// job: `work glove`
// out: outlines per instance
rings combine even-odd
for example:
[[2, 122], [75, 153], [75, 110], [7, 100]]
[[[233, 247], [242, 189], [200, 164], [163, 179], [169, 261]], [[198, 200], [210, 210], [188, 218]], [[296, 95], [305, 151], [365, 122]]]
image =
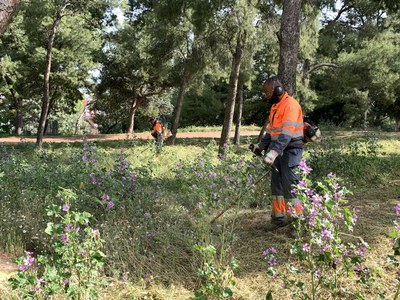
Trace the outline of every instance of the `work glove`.
[[276, 158], [279, 154], [278, 152], [274, 150], [270, 150], [265, 156], [263, 160], [264, 163], [270, 166], [272, 166]]
[[262, 151], [258, 144], [251, 144], [250, 143], [249, 148], [256, 156], [262, 156]]

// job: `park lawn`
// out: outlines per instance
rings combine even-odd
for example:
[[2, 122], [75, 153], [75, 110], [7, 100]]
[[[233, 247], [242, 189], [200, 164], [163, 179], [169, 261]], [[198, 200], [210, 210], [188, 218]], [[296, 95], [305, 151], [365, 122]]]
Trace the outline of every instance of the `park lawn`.
[[[175, 231], [187, 225], [184, 221], [192, 217], [189, 210], [181, 205], [185, 200], [185, 190], [178, 188], [173, 171], [179, 161], [186, 163], [196, 158], [211, 140], [208, 139], [180, 140], [177, 145], [165, 147], [161, 156], [155, 156], [149, 141], [95, 142], [96, 150], [102, 165], [109, 169], [121, 149], [125, 149], [128, 160], [136, 170], [141, 170], [146, 183], [152, 188], [157, 196], [153, 205], [161, 210], [153, 212], [160, 220], [153, 221], [177, 227], [160, 235], [156, 245], [144, 245], [146, 253], [135, 253], [130, 257], [109, 255], [111, 259], [132, 260], [133, 264], [115, 264], [115, 266], [124, 266], [134, 274], [131, 283], [123, 283], [116, 275], [109, 289], [104, 292], [102, 299], [136, 299], [167, 299], [193, 299], [193, 291], [200, 283], [195, 271], [199, 265], [189, 246], [195, 242], [193, 232], [182, 231], [182, 235]], [[400, 143], [398, 134], [375, 134], [372, 142], [370, 136], [358, 133], [346, 135], [329, 134], [329, 144], [325, 145], [329, 150], [315, 150], [315, 145], [306, 146], [305, 158], [314, 159], [316, 174], [326, 174], [332, 169], [347, 182], [348, 188], [354, 192], [349, 198], [349, 205], [359, 209], [359, 219], [352, 236], [344, 236], [349, 240], [356, 241], [361, 238], [370, 244], [371, 248], [366, 257], [366, 264], [373, 275], [370, 285], [362, 286], [352, 277], [343, 281], [342, 286], [350, 296], [354, 290], [361, 290], [367, 299], [377, 299], [380, 292], [384, 290], [393, 295], [396, 269], [387, 261], [387, 256], [392, 254], [392, 240], [387, 236], [393, 227], [392, 221], [395, 217], [393, 208], [400, 199], [399, 163], [400, 159]], [[290, 292], [281, 288], [281, 282], [272, 280], [266, 273], [266, 266], [261, 254], [265, 248], [275, 246], [279, 251], [281, 264], [277, 269], [289, 277], [294, 275], [286, 270], [289, 263], [294, 262], [289, 253], [292, 237], [286, 227], [270, 232], [264, 231], [269, 219], [269, 182], [266, 178], [257, 186], [253, 201], [249, 201], [239, 208], [231, 208], [211, 228], [213, 236], [223, 232], [223, 227], [234, 223], [234, 237], [226, 255], [235, 257], [239, 263], [239, 270], [236, 276], [236, 285], [233, 289], [235, 299], [263, 299], [270, 289], [275, 299], [291, 299]], [[19, 196], [24, 204], [26, 192], [36, 201], [47, 195], [45, 202], [50, 203], [59, 185], [64, 183], [63, 187], [76, 189], [87, 185], [80, 173], [79, 162], [70, 163], [79, 155], [81, 145], [77, 144], [55, 145], [47, 148], [47, 156], [38, 158], [29, 145], [2, 149], [17, 160], [22, 173], [14, 172], [13, 185], [7, 186], [12, 189], [23, 188], [24, 194], [9, 190], [9, 195]], [[22, 180], [18, 174], [40, 171], [26, 171], [31, 163], [43, 162], [43, 169], [30, 180], [26, 179], [23, 186], [14, 181]], [[15, 233], [15, 237], [0, 245], [5, 249], [11, 249], [30, 238]], [[24, 221], [37, 231], [42, 225], [33, 220], [27, 209], [24, 214]], [[244, 144], [236, 152], [249, 158], [247, 147], [252, 138], [243, 138]], [[162, 247], [169, 243], [173, 244], [176, 251], [170, 254], [166, 253]], [[372, 150], [366, 154], [362, 151], [351, 151], [351, 146]], [[117, 231], [104, 228], [106, 238]], [[181, 224], [171, 219], [182, 216]], [[321, 154], [319, 158], [313, 158], [313, 153]], [[50, 174], [50, 178], [43, 178], [46, 173]], [[117, 239], [113, 243], [123, 243]], [[153, 195], [143, 192], [144, 196]], [[325, 157], [329, 164], [324, 164]], [[114, 224], [109, 219], [107, 224]]]

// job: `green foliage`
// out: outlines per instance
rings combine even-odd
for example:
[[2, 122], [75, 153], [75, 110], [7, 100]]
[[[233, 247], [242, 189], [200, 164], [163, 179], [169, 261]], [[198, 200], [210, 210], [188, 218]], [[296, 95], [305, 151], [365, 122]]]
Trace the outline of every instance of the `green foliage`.
[[103, 277], [103, 269], [105, 261], [105, 255], [102, 251], [103, 245], [99, 231], [89, 226], [91, 215], [86, 212], [76, 212], [70, 209], [71, 202], [77, 197], [71, 190], [61, 190], [58, 195], [66, 203], [61, 207], [53, 205], [47, 209], [47, 216], [52, 217], [55, 222], [48, 222], [45, 230], [46, 234], [50, 236], [52, 241], [52, 254], [34, 257], [32, 252], [26, 251], [26, 256], [17, 260], [19, 271], [9, 280], [13, 288], [18, 290], [21, 294], [23, 299], [45, 299], [53, 295], [65, 294], [71, 299], [96, 299], [99, 287], [106, 283]]
[[378, 142], [378, 138], [372, 135], [368, 135], [360, 138], [351, 140], [330, 138], [324, 138], [321, 142], [310, 145], [307, 154], [309, 158], [309, 163], [314, 171], [312, 176], [320, 177], [329, 172], [334, 172], [351, 184], [360, 185], [367, 185], [371, 182], [380, 183], [384, 183], [390, 175], [396, 172], [392, 167], [398, 163], [397, 157], [393, 156], [383, 157], [379, 155], [382, 145]]
[[[1, 63], [1, 75], [3, 79], [9, 78], [8, 82], [2, 81], [3, 88], [9, 91], [5, 94], [6, 98], [5, 105], [15, 108], [16, 102], [20, 102], [19, 107], [24, 117], [26, 130], [36, 126], [43, 95], [43, 84], [38, 79], [43, 78], [45, 69], [48, 33], [53, 23], [53, 19], [61, 1], [55, 1], [51, 2], [39, 0], [20, 3], [18, 13], [10, 27], [6, 31], [0, 47], [3, 54], [7, 59]], [[95, 1], [74, 1], [67, 6], [67, 12], [63, 15], [57, 32], [52, 55], [51, 86], [50, 94], [51, 98], [50, 107], [51, 113], [58, 112], [65, 114], [73, 114], [76, 101], [82, 99], [81, 88], [90, 88], [89, 72], [98, 66], [95, 61], [95, 54], [101, 46], [100, 32], [102, 21], [107, 19], [104, 15], [110, 4], [108, 0]], [[9, 94], [12, 88], [14, 95]]]
[[[268, 204], [268, 177], [258, 183], [255, 190], [253, 186], [264, 173], [261, 162], [250, 158], [250, 154], [241, 148], [230, 148], [225, 158], [218, 158], [216, 142], [205, 147], [209, 140], [181, 140], [177, 146], [166, 146], [159, 157], [154, 157], [150, 141], [130, 140], [123, 141], [86, 143], [83, 149], [80, 144], [50, 144], [41, 152], [33, 152], [33, 145], [26, 143], [1, 147], [0, 170], [0, 212], [0, 248], [14, 251], [27, 248], [41, 255], [53, 254], [51, 237], [44, 232], [48, 222], [46, 208], [53, 204], [60, 208], [66, 200], [57, 196], [61, 186], [74, 192], [77, 196], [69, 201], [74, 211], [86, 211], [92, 215], [90, 226], [101, 230], [104, 247], [102, 251], [107, 255], [107, 273], [118, 278], [142, 279], [154, 276], [155, 284], [162, 283], [168, 286], [182, 282], [192, 286], [202, 287], [196, 272], [198, 268], [203, 268], [203, 256], [192, 250], [194, 245], [213, 245], [216, 251], [213, 267], [223, 275], [233, 255], [244, 265], [245, 257], [236, 255], [243, 249], [243, 233], [256, 234], [255, 239], [264, 234], [259, 228], [253, 227], [256, 222], [265, 222], [268, 212], [239, 209], [257, 203]], [[382, 183], [385, 188], [397, 179], [400, 167], [396, 150], [398, 141], [394, 138], [388, 143], [381, 134], [375, 138], [336, 137], [332, 140], [306, 145], [305, 154], [312, 156], [315, 182], [331, 170], [347, 180], [346, 185], [355, 184], [352, 188], [364, 193], [363, 187]], [[210, 220], [225, 210], [227, 211], [211, 224]], [[220, 283], [221, 287], [233, 289], [229, 283]], [[300, 273], [305, 270], [296, 265]], [[273, 288], [267, 284], [265, 290]], [[374, 178], [380, 179], [377, 184]], [[258, 212], [262, 216], [257, 219]]]
[[[195, 91], [191, 91], [187, 94], [182, 112], [180, 123], [183, 128], [191, 125], [200, 126], [221, 125], [223, 121], [224, 109], [224, 103], [227, 96], [226, 83], [225, 81], [215, 82], [215, 85], [208, 85], [204, 87], [200, 94]], [[211, 84], [212, 78], [208, 79]]]
[[233, 293], [229, 286], [235, 286], [234, 273], [238, 268], [238, 263], [233, 257], [228, 266], [219, 266], [215, 258], [216, 254], [216, 250], [214, 246], [210, 245], [203, 246], [199, 245], [195, 245], [193, 248], [200, 253], [203, 259], [203, 265], [198, 271], [198, 275], [201, 280], [201, 286], [195, 292], [195, 300], [222, 299], [232, 299]]
[[397, 278], [397, 280], [396, 291], [393, 299], [398, 299], [398, 298], [400, 294], [400, 276], [399, 271], [400, 263], [399, 259], [400, 251], [400, 229], [399, 225], [400, 219], [400, 204], [395, 205], [396, 218], [393, 223], [394, 223], [394, 229], [390, 232], [389, 236], [393, 239], [393, 255], [389, 255], [388, 257], [388, 261], [394, 265], [397, 270], [396, 274]]
[[[311, 85], [318, 93], [320, 107], [336, 104], [336, 109], [329, 112], [330, 116], [323, 116], [329, 120], [334, 120], [336, 116], [340, 116], [341, 122], [354, 127], [382, 126], [386, 118], [397, 114], [394, 104], [397, 98], [396, 91], [399, 85], [398, 68], [398, 43], [399, 37], [395, 27], [397, 16], [389, 14], [379, 14], [382, 6], [375, 1], [363, 1], [349, 5], [343, 3], [344, 11], [342, 15], [346, 15], [346, 20], [339, 15], [339, 19], [328, 23], [325, 27], [321, 29], [319, 53], [327, 60], [336, 62], [339, 67], [334, 73], [329, 70], [315, 74], [311, 78]], [[315, 121], [321, 121], [321, 117], [315, 114]], [[343, 109], [345, 114], [341, 114]]]
[[211, 208], [227, 208], [234, 204], [239, 205], [252, 199], [252, 194], [254, 190], [255, 172], [254, 163], [244, 157], [237, 156], [233, 152], [229, 152], [222, 158], [217, 157], [215, 150], [215, 144], [210, 143], [203, 153], [199, 154], [194, 161], [188, 163], [179, 162], [176, 174], [177, 179], [182, 182], [181, 186], [189, 197], [191, 206], [200, 213], [208, 216]]
[[[268, 263], [268, 273], [275, 278], [283, 280], [285, 287], [290, 289], [294, 297], [298, 299], [318, 299], [325, 298], [327, 293], [333, 298], [347, 298], [346, 294], [341, 288], [341, 278], [355, 274], [359, 276], [359, 283], [368, 284], [370, 275], [368, 268], [363, 265], [365, 253], [369, 247], [367, 243], [362, 240], [356, 244], [351, 243], [344, 240], [344, 235], [353, 232], [354, 226], [357, 220], [356, 212], [347, 206], [346, 195], [350, 194], [346, 187], [341, 186], [340, 180], [332, 173], [328, 174], [323, 180], [313, 182], [307, 177], [311, 170], [304, 161], [298, 166], [302, 175], [299, 184], [295, 187], [298, 198], [302, 204], [302, 212], [295, 206], [289, 206], [289, 212], [294, 221], [293, 225], [295, 234], [290, 253], [297, 258], [297, 262], [289, 265], [289, 271], [296, 275], [295, 279], [288, 278], [276, 271], [277, 259], [277, 251], [273, 248], [266, 249], [263, 254]], [[307, 275], [309, 277], [307, 281], [305, 279]]]

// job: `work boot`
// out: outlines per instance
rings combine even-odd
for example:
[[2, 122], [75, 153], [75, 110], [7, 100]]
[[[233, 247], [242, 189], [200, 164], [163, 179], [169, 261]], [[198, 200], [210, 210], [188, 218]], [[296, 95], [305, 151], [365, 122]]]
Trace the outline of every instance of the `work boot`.
[[290, 224], [286, 218], [284, 217], [278, 217], [271, 216], [271, 220], [270, 225], [269, 224], [266, 228], [266, 231], [269, 231], [274, 230], [279, 228], [284, 227]]
[[287, 225], [290, 224], [290, 223], [286, 217], [279, 217], [271, 216], [271, 224], [273, 224], [279, 227], [282, 227]]

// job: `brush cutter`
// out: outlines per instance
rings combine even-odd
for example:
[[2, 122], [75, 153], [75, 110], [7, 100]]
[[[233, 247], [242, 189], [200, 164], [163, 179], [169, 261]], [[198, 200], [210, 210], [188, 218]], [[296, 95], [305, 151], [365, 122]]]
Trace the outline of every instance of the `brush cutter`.
[[[223, 209], [215, 216], [210, 220], [210, 224], [212, 224], [213, 223], [227, 211], [233, 207], [236, 203], [236, 199], [237, 201], [239, 197], [239, 195], [229, 206]], [[255, 186], [263, 179], [269, 175], [273, 169], [278, 172], [279, 172], [276, 167], [272, 165], [261, 177], [257, 179], [254, 183]], [[257, 167], [254, 164], [250, 163], [253, 167]]]

